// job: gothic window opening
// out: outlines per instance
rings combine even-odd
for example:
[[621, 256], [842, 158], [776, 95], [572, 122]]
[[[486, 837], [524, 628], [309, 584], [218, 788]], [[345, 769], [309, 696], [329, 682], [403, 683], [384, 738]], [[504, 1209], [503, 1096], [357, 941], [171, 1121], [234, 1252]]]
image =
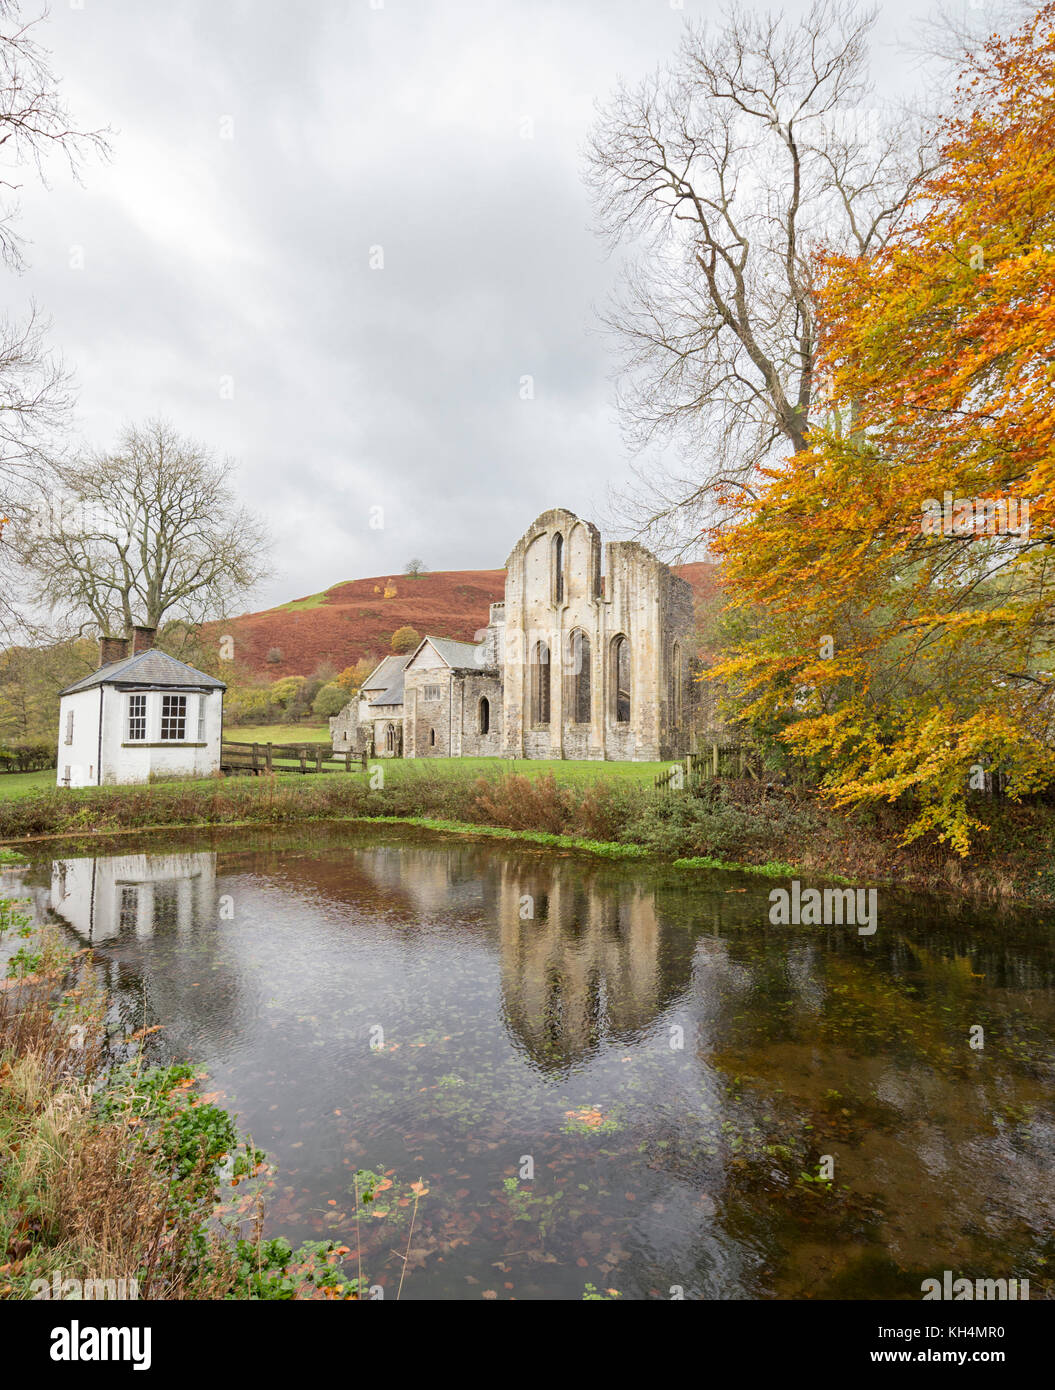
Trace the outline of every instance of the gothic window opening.
[[436, 740], [435, 729], [431, 728], [429, 732], [429, 746], [435, 746]]
[[684, 681], [681, 648], [676, 642], [673, 648], [671, 663], [669, 704], [671, 721], [676, 728], [681, 726], [683, 715], [683, 687]]
[[564, 598], [563, 554], [564, 544], [562, 535], [558, 533], [554, 536], [553, 545], [554, 580], [553, 584], [554, 602], [558, 604], [562, 603]]
[[478, 730], [480, 734], [488, 734], [490, 726], [490, 708], [488, 699], [484, 697], [480, 699], [478, 715]]
[[390, 723], [386, 726], [385, 733], [385, 746], [386, 752], [394, 753], [396, 745], [396, 734], [394, 725]]
[[550, 721], [550, 651], [547, 643], [540, 641], [534, 646], [530, 668], [530, 723], [534, 726], [547, 726]]
[[614, 722], [619, 723], [629, 723], [631, 714], [631, 660], [629, 643], [625, 636], [621, 635], [614, 639], [612, 646], [612, 707]]
[[569, 635], [567, 657], [567, 700], [568, 716], [573, 723], [588, 724], [591, 718], [592, 681], [591, 662], [591, 646], [589, 638], [581, 629], [576, 629]]

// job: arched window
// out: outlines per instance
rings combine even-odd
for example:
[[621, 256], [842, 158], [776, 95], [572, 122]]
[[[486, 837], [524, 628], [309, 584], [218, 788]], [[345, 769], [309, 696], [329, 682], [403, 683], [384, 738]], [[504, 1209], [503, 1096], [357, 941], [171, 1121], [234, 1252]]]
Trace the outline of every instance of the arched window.
[[395, 727], [392, 723], [386, 724], [385, 735], [385, 747], [386, 751], [391, 753], [395, 751], [396, 745], [396, 736]]
[[611, 655], [612, 715], [616, 723], [629, 723], [631, 714], [631, 661], [629, 644], [625, 636], [619, 635], [612, 642]]
[[566, 654], [565, 717], [575, 723], [589, 723], [591, 718], [592, 673], [591, 668], [591, 645], [588, 636], [580, 629], [576, 629], [569, 635]]
[[550, 723], [550, 652], [547, 642], [539, 641], [533, 649], [530, 667], [530, 723], [534, 726], [544, 726]]
[[435, 734], [435, 729], [430, 727], [429, 736], [429, 746], [435, 746], [436, 739]]
[[488, 698], [482, 697], [479, 702], [478, 717], [478, 730], [480, 734], [488, 734], [490, 725], [490, 708]]
[[674, 643], [671, 660], [669, 704], [671, 722], [676, 728], [681, 725], [683, 714], [683, 691], [684, 679], [680, 644]]
[[564, 593], [563, 556], [564, 543], [562, 535], [558, 533], [554, 536], [552, 549], [553, 557], [553, 583], [554, 603], [563, 603]]

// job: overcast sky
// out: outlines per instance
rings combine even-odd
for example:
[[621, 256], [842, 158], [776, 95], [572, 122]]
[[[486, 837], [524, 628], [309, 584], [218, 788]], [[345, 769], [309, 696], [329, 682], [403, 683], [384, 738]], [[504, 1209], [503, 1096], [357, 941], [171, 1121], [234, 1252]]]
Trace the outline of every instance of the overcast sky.
[[[113, 162], [88, 165], [80, 188], [56, 170], [48, 192], [26, 191], [22, 227], [31, 240], [28, 272], [7, 282], [7, 303], [16, 309], [32, 295], [54, 320], [54, 340], [79, 382], [78, 435], [93, 446], [112, 443], [123, 422], [159, 414], [238, 462], [244, 497], [267, 517], [277, 536], [275, 575], [257, 594], [257, 607], [316, 592], [342, 579], [397, 572], [415, 555], [434, 569], [498, 567], [536, 514], [556, 504], [599, 518], [609, 486], [626, 480], [630, 461], [615, 412], [612, 345], [597, 330], [597, 317], [618, 271], [595, 234], [580, 165], [595, 100], [671, 55], [684, 22], [716, 11], [697, 0], [676, 9], [666, 0], [337, 0], [55, 0], [52, 18], [42, 31], [79, 123], [113, 128]], [[895, 46], [919, 5], [893, 0], [882, 7], [877, 71], [891, 88], [903, 82], [907, 60]], [[534, 400], [520, 399], [524, 376], [534, 380]], [[383, 529], [369, 526], [374, 507], [383, 507]], [[372, 248], [381, 248], [384, 269], [371, 269]]]

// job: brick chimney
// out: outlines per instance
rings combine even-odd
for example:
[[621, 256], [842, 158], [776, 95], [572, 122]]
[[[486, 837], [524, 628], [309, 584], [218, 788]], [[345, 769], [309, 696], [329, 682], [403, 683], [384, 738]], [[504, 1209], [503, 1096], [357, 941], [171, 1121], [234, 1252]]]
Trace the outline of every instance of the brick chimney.
[[134, 636], [132, 654], [137, 655], [154, 647], [156, 633], [156, 628], [144, 626], [135, 626], [133, 630]]
[[104, 635], [100, 639], [99, 665], [102, 667], [125, 659], [128, 655], [129, 639], [122, 637], [116, 637]]

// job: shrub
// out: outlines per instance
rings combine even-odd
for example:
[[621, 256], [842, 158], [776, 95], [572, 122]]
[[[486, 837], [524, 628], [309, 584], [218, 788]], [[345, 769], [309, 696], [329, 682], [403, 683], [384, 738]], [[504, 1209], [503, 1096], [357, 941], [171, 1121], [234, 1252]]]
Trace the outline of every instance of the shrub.
[[0, 748], [0, 772], [16, 771], [21, 772], [29, 772], [42, 770], [56, 766], [57, 757], [55, 744], [50, 743], [29, 743], [18, 745], [6, 745]]
[[318, 716], [326, 718], [337, 715], [349, 701], [349, 691], [335, 681], [322, 686], [315, 697], [312, 706], [313, 712]]
[[403, 654], [413, 651], [418, 645], [421, 639], [417, 631], [408, 625], [399, 628], [392, 634], [391, 643], [392, 650], [397, 653]]
[[534, 779], [514, 774], [505, 775], [494, 781], [480, 779], [477, 784], [473, 819], [512, 829], [538, 830], [556, 834], [566, 834], [576, 809], [576, 797], [571, 789], [558, 786], [553, 773]]

